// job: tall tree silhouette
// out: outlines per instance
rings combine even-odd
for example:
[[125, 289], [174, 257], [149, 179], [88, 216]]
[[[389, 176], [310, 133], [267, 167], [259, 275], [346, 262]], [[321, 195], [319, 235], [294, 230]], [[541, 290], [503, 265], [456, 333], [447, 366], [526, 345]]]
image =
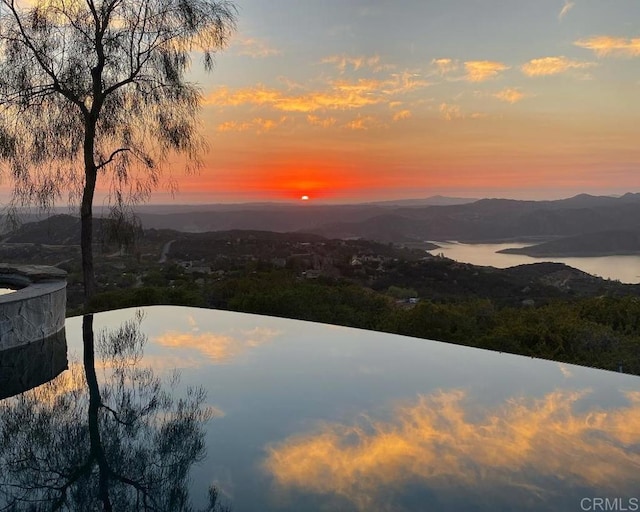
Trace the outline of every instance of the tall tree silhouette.
[[[182, 398], [174, 399], [177, 375], [163, 382], [151, 369], [140, 367], [140, 359], [146, 338], [139, 328], [142, 317], [138, 316], [114, 331], [100, 335], [94, 344], [93, 316], [85, 316], [83, 320], [84, 364], [73, 363], [69, 370], [50, 382], [16, 397], [0, 402], [0, 511], [105, 510], [192, 511], [188, 489], [189, 468], [205, 456], [204, 425], [212, 416], [204, 404], [205, 395], [201, 389], [188, 389]], [[222, 511], [216, 489], [210, 489], [207, 511]], [[98, 370], [105, 375], [99, 380]]]
[[206, 70], [211, 70], [214, 53], [224, 47], [235, 25], [235, 9], [227, 0], [37, 0], [33, 2], [14, 0], [0, 0], [0, 157], [14, 184], [13, 206], [35, 203], [45, 207], [68, 191], [70, 202], [80, 201], [82, 263], [86, 306], [95, 292], [92, 221], [94, 193], [99, 179], [110, 190], [111, 204], [118, 208], [144, 200], [158, 183], [163, 165], [170, 155], [183, 154], [189, 170], [199, 165], [199, 155], [205, 144], [197, 129], [201, 96], [198, 88], [185, 79], [192, 51], [201, 51]]

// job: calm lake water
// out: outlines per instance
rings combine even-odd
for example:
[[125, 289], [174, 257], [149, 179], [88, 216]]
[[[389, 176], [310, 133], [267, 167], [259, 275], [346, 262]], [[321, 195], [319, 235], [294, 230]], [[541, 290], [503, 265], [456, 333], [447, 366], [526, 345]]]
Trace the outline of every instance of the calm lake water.
[[[170, 484], [178, 487], [182, 468], [191, 476], [183, 482], [193, 503], [200, 508], [211, 483], [234, 511], [412, 511], [581, 510], [581, 500], [607, 496], [627, 501], [637, 498], [640, 487], [640, 379], [632, 376], [400, 336], [271, 317], [191, 308], [158, 306], [145, 308], [141, 321], [132, 309], [95, 314], [96, 359], [82, 367], [82, 318], [67, 319], [69, 368], [48, 384], [0, 402], [0, 508], [18, 495], [22, 501], [39, 496], [37, 486], [61, 485], [91, 460], [94, 444], [103, 451], [113, 473], [148, 486], [163, 482], [153, 495], [162, 510], [179, 510], [177, 506], [162, 505]], [[67, 500], [76, 499], [88, 510], [87, 501], [98, 492], [96, 469], [91, 483], [81, 478], [71, 485]], [[122, 501], [135, 489], [111, 477], [106, 487]], [[187, 397], [181, 410], [167, 407], [167, 398]], [[201, 386], [205, 393], [199, 402], [186, 392], [189, 386]], [[110, 409], [90, 411], [96, 392]], [[98, 384], [87, 391], [87, 383], [95, 380], [90, 369], [94, 368]], [[212, 417], [206, 422], [196, 411], [207, 411]], [[199, 451], [198, 439], [204, 441], [206, 456]], [[2, 447], [3, 429], [11, 441]], [[155, 402], [149, 398], [155, 394], [165, 397]], [[133, 418], [147, 418], [140, 427]], [[28, 509], [21, 500], [16, 510]], [[176, 385], [175, 368], [182, 376]]]
[[433, 254], [440, 254], [457, 261], [479, 265], [502, 268], [545, 261], [560, 262], [600, 277], [615, 280], [619, 280], [624, 283], [640, 283], [640, 256], [627, 255], [623, 256], [550, 258], [535, 258], [523, 255], [496, 253], [500, 250], [510, 248], [521, 248], [531, 244], [513, 243], [487, 244], [466, 244], [455, 242], [448, 242], [432, 241], [442, 248], [429, 251]]

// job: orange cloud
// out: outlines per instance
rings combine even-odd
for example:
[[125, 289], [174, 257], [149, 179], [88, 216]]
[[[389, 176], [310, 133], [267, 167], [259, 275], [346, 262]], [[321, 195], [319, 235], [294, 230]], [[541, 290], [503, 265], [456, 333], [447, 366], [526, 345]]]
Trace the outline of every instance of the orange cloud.
[[483, 414], [466, 409], [466, 394], [460, 390], [419, 397], [414, 403], [398, 407], [391, 421], [377, 421], [366, 418], [358, 425], [326, 424], [313, 433], [290, 437], [280, 444], [269, 447], [264, 466], [281, 490], [297, 490], [335, 496], [351, 502], [360, 510], [390, 510], [394, 507], [390, 497], [403, 486], [421, 482], [434, 491], [451, 490], [461, 486], [486, 498], [495, 489], [507, 487], [515, 492], [522, 492], [530, 498], [553, 493], [554, 489], [532, 488], [529, 483], [532, 470], [541, 476], [540, 481], [559, 480], [573, 487], [594, 486], [612, 491], [630, 491], [637, 483], [637, 471], [640, 455], [634, 448], [640, 441], [640, 393], [628, 393], [629, 406], [608, 410], [574, 411], [576, 403], [589, 393], [557, 391], [538, 399], [512, 398], [501, 407]]
[[337, 80], [329, 82], [326, 90], [318, 90], [300, 94], [295, 94], [290, 91], [268, 88], [263, 85], [252, 87], [232, 90], [226, 87], [222, 87], [212, 92], [205, 100], [205, 104], [219, 106], [236, 106], [247, 105], [264, 106], [287, 112], [311, 113], [323, 110], [345, 110], [358, 109], [373, 105], [395, 101], [394, 97], [428, 86], [428, 82], [421, 80], [417, 74], [407, 71], [400, 73], [394, 73], [384, 80], [362, 78], [357, 80]]
[[367, 130], [373, 127], [379, 126], [380, 124], [375, 117], [371, 116], [358, 116], [357, 118], [347, 123], [345, 127], [352, 130]]
[[354, 70], [358, 70], [362, 68], [367, 68], [371, 69], [375, 72], [394, 68], [390, 65], [383, 65], [379, 56], [375, 55], [370, 57], [360, 56], [332, 55], [322, 59], [321, 63], [326, 64], [335, 64], [337, 68], [342, 74], [349, 66]]
[[319, 126], [323, 128], [327, 128], [331, 127], [335, 125], [337, 121], [335, 117], [322, 118], [318, 116], [310, 114], [311, 115], [307, 115], [307, 119], [308, 123], [315, 126]]
[[507, 102], [513, 104], [518, 102], [523, 99], [526, 95], [516, 88], [506, 88], [493, 95], [496, 98], [502, 101]]
[[440, 113], [442, 118], [448, 121], [451, 121], [456, 119], [460, 119], [464, 118], [459, 105], [455, 105], [444, 103], [442, 103], [439, 108]]
[[255, 131], [258, 133], [263, 133], [273, 129], [285, 122], [288, 119], [284, 116], [276, 120], [272, 119], [256, 118], [250, 121], [244, 122], [229, 121], [222, 123], [217, 126], [217, 131], [222, 132], [236, 132]]
[[231, 91], [226, 87], [222, 87], [209, 94], [205, 100], [205, 104], [209, 105], [224, 106], [237, 106], [245, 104], [263, 105], [270, 104], [278, 101], [282, 93], [274, 89], [268, 89], [262, 85], [258, 85], [255, 87], [238, 89]]
[[410, 110], [405, 109], [397, 112], [393, 115], [393, 121], [398, 121], [410, 118], [412, 115]]
[[438, 59], [434, 59], [431, 61], [431, 65], [436, 68], [437, 74], [444, 75], [450, 73], [458, 69], [458, 63], [449, 58], [440, 58]]
[[264, 41], [254, 38], [238, 38], [233, 41], [232, 46], [239, 55], [249, 56], [255, 58], [261, 58], [279, 55], [282, 53], [278, 50], [271, 47]]
[[577, 46], [591, 50], [600, 57], [608, 56], [627, 57], [635, 57], [640, 56], [640, 38], [626, 38], [606, 36], [599, 36], [577, 41], [573, 44]]
[[510, 68], [503, 63], [494, 61], [488, 61], [469, 61], [465, 62], [466, 80], [474, 82], [480, 82], [495, 78], [499, 75], [499, 73]]
[[251, 104], [259, 106], [268, 106], [282, 111], [307, 113], [325, 109], [336, 110], [342, 110], [355, 109], [382, 102], [383, 98], [374, 94], [381, 87], [377, 81], [363, 79], [356, 82], [340, 81], [334, 82], [329, 91], [317, 91], [299, 95], [292, 95], [276, 89], [269, 89], [261, 85], [255, 87], [236, 90], [232, 91], [225, 87], [213, 92], [206, 100], [206, 104], [221, 106], [237, 106], [245, 104]]
[[521, 66], [522, 72], [528, 76], [542, 76], [558, 74], [565, 72], [571, 69], [583, 69], [591, 67], [595, 65], [595, 63], [575, 61], [569, 59], [563, 56], [557, 57], [548, 57], [530, 60], [530, 61]]
[[404, 72], [392, 74], [390, 78], [381, 84], [381, 91], [388, 95], [393, 95], [404, 94], [408, 92], [426, 87], [430, 85], [428, 81], [420, 79], [419, 74], [408, 71], [402, 71]]

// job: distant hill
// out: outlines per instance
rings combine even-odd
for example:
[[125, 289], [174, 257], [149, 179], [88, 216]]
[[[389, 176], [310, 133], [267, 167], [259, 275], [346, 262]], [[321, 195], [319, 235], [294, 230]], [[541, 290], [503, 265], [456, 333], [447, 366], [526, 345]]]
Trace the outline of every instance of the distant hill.
[[425, 198], [379, 201], [372, 202], [367, 204], [382, 206], [438, 206], [455, 205], [472, 203], [479, 200], [476, 198], [472, 198], [450, 197], [437, 195]]
[[381, 223], [380, 229], [376, 230], [374, 218], [357, 221], [342, 220], [337, 223], [327, 223], [311, 229], [314, 233], [329, 237], [338, 233], [348, 233], [353, 237], [361, 236], [380, 241], [400, 241], [409, 238], [420, 240], [454, 240], [472, 242], [515, 239], [528, 237], [557, 238], [618, 229], [633, 231], [640, 230], [640, 195], [635, 194], [619, 198], [588, 196], [584, 195], [557, 201], [523, 201], [499, 199], [484, 199], [470, 204], [416, 208], [395, 208], [387, 211], [384, 215], [395, 217], [395, 228], [390, 232], [388, 222]]
[[[0, 236], [0, 243], [7, 244], [40, 244], [65, 246], [80, 245], [80, 218], [78, 217], [66, 214], [57, 214], [41, 220], [27, 221], [21, 224], [12, 231], [7, 232]], [[98, 217], [93, 220], [93, 228], [94, 242], [98, 243], [103, 241], [104, 225], [107, 220]]]
[[69, 215], [59, 214], [44, 219], [31, 222], [27, 222], [21, 225], [15, 230], [5, 234], [0, 241], [3, 243], [35, 243], [53, 245], [80, 245], [80, 218]]
[[335, 222], [346, 219], [358, 222], [389, 211], [385, 208], [373, 205], [330, 205], [288, 204], [278, 205], [270, 204], [265, 206], [249, 205], [242, 209], [237, 205], [232, 208], [205, 209], [196, 211], [163, 214], [155, 213], [146, 213], [144, 209], [137, 211], [144, 228], [171, 229], [187, 232], [205, 232], [238, 229], [281, 232], [304, 231], [328, 222]]
[[[422, 243], [427, 240], [455, 240], [463, 242], [483, 242], [528, 239], [545, 240], [560, 244], [559, 239], [604, 233], [611, 234], [567, 241], [564, 245], [547, 245], [535, 249], [537, 255], [570, 254], [588, 255], [602, 249], [602, 254], [623, 254], [636, 251], [633, 239], [614, 232], [640, 233], [640, 194], [629, 193], [619, 197], [582, 194], [566, 199], [551, 201], [528, 201], [504, 199], [483, 199], [462, 204], [423, 205], [419, 202], [454, 202], [462, 198], [431, 198], [364, 204], [338, 205], [324, 205], [304, 203], [258, 203], [227, 205], [179, 205], [171, 206], [143, 205], [136, 210], [144, 229], [166, 229], [194, 233], [232, 230], [236, 229], [287, 233], [296, 232], [313, 234], [328, 238], [356, 239], [360, 238], [386, 243]], [[72, 228], [56, 225], [56, 221], [46, 220], [30, 233], [23, 231], [11, 235], [15, 241], [32, 237], [52, 243], [61, 242], [77, 235]]]

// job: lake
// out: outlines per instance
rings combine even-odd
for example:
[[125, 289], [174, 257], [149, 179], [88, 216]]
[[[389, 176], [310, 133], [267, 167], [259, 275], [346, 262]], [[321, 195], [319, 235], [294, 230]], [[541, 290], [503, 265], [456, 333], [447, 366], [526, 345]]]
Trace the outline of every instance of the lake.
[[536, 258], [524, 255], [496, 253], [500, 250], [510, 248], [522, 248], [531, 244], [515, 243], [467, 244], [451, 241], [447, 242], [433, 241], [431, 242], [441, 247], [430, 251], [433, 255], [442, 253], [445, 257], [461, 262], [484, 266], [492, 266], [498, 268], [505, 268], [523, 264], [530, 264], [545, 261], [560, 262], [593, 275], [608, 279], [618, 280], [624, 283], [640, 283], [640, 256], [631, 255], [594, 257]]
[[[132, 309], [100, 313], [90, 322], [71, 317], [66, 324], [69, 368], [49, 383], [0, 402], [0, 509], [15, 500], [16, 510], [28, 510], [29, 500], [61, 498], [64, 510], [100, 510], [100, 496], [110, 496], [115, 510], [141, 510], [146, 499], [160, 510], [186, 510], [186, 499], [203, 508], [208, 487], [214, 485], [223, 501], [236, 511], [405, 511], [586, 510], [594, 497], [610, 497], [631, 505], [640, 487], [640, 379], [633, 376], [401, 336], [265, 316], [181, 307], [156, 306], [144, 308], [141, 315]], [[83, 334], [94, 333], [96, 358], [83, 357]]]

